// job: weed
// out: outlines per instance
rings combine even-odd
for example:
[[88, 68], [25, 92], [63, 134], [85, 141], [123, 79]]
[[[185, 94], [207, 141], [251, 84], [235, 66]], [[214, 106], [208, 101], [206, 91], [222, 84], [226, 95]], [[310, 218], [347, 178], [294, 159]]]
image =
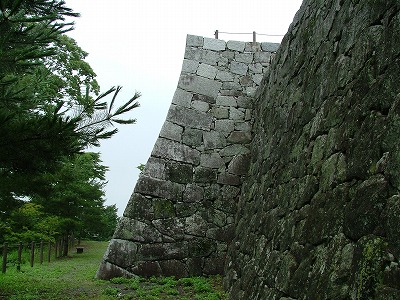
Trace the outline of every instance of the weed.
[[38, 264], [31, 268], [28, 262], [21, 266], [21, 272], [17, 272], [16, 266], [10, 266], [5, 274], [0, 274], [0, 298], [15, 300], [41, 300], [56, 299], [65, 300], [70, 299], [83, 300], [90, 299], [109, 300], [118, 298], [124, 300], [132, 299], [143, 300], [190, 300], [194, 299], [203, 300], [223, 300], [227, 298], [221, 287], [221, 280], [220, 276], [208, 277], [197, 277], [176, 279], [175, 277], [127, 278], [120, 277], [109, 280], [95, 280], [94, 276], [107, 246], [108, 242], [84, 242], [85, 254], [72, 254], [67, 258], [55, 260], [50, 263]]

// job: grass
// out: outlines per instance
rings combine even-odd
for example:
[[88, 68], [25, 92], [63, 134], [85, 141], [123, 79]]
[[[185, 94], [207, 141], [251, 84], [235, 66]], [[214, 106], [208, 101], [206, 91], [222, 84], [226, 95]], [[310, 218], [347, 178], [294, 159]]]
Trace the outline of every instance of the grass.
[[70, 257], [56, 260], [49, 263], [36, 264], [32, 269], [28, 263], [21, 265], [21, 271], [17, 273], [16, 266], [10, 266], [5, 274], [0, 274], [0, 300], [35, 300], [58, 299], [123, 299], [154, 300], [159, 299], [202, 300], [212, 300], [227, 299], [226, 294], [222, 291], [221, 276], [205, 277], [196, 277], [176, 279], [172, 277], [129, 278], [114, 278], [110, 281], [98, 280], [94, 278], [95, 274], [108, 243], [88, 241], [83, 243], [84, 253], [80, 254], [72, 253]]

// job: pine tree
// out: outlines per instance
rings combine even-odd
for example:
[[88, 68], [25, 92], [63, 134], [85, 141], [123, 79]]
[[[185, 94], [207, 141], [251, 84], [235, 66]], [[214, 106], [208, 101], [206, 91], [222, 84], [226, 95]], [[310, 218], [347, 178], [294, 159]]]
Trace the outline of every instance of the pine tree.
[[[39, 184], [34, 184], [39, 175], [56, 170], [65, 157], [70, 157], [91, 145], [98, 146], [101, 139], [109, 138], [116, 133], [115, 123], [132, 124], [136, 120], [120, 118], [124, 114], [139, 106], [136, 100], [141, 94], [137, 93], [119, 108], [114, 109], [115, 100], [121, 88], [113, 87], [101, 95], [92, 69], [84, 60], [87, 54], [71, 39], [64, 34], [73, 29], [73, 24], [65, 19], [80, 16], [65, 5], [65, 1], [57, 0], [0, 0], [0, 207], [5, 207], [5, 202], [10, 203], [10, 199], [19, 196], [27, 196], [37, 193], [36, 189], [44, 188]], [[113, 96], [109, 105], [104, 99], [108, 96]]]

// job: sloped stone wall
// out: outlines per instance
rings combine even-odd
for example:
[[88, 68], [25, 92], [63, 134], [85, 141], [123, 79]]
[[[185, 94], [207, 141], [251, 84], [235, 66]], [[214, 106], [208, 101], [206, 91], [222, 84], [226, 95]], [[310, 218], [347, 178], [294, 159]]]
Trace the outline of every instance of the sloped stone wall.
[[250, 160], [249, 144], [252, 138], [251, 126], [252, 98], [270, 64], [272, 58], [279, 45], [268, 43], [249, 43], [233, 41], [225, 41], [188, 35], [181, 75], [166, 120], [143, 172], [139, 178], [131, 198], [120, 221], [96, 277], [107, 279], [116, 276], [149, 275], [170, 275], [179, 276], [218, 274], [223, 274], [227, 248], [233, 237], [234, 229], [234, 219], [242, 182], [247, 171]]
[[400, 0], [329, 0], [323, 1], [305, 0], [282, 43], [255, 103], [255, 121], [249, 175], [243, 185], [236, 220], [235, 238], [228, 253], [225, 283], [230, 293], [230, 299], [400, 299], [400, 108]]

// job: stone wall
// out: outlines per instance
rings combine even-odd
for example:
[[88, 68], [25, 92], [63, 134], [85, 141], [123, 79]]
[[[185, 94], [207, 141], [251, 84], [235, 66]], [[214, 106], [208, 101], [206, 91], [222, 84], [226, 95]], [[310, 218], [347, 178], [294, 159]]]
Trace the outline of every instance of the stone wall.
[[96, 277], [105, 279], [116, 276], [149, 275], [174, 275], [179, 277], [193, 275], [223, 274], [227, 245], [232, 241], [234, 230], [234, 218], [243, 178], [247, 172], [250, 159], [249, 144], [252, 138], [251, 126], [252, 106], [252, 97], [269, 67], [272, 58], [279, 45], [270, 43], [249, 43], [233, 41], [225, 41], [188, 35], [181, 75], [166, 120], [143, 172], [139, 178], [131, 198], [120, 221]]
[[400, 173], [400, 0], [329, 0], [323, 1], [305, 0], [294, 20], [279, 49], [255, 103], [254, 128], [249, 175], [242, 186], [242, 196], [239, 202], [235, 226], [235, 238], [228, 252], [225, 283], [232, 299], [400, 299]]

